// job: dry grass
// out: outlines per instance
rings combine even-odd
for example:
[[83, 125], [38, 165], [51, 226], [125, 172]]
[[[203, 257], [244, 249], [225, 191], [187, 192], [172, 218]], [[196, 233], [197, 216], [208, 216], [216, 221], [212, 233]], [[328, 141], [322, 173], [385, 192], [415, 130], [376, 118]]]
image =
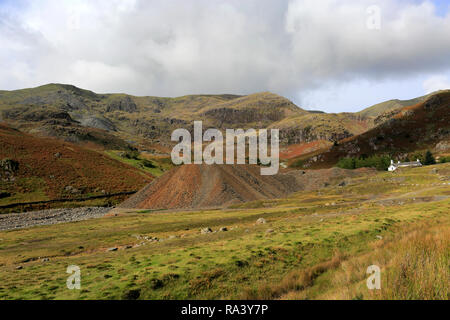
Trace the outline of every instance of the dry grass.
[[450, 227], [436, 229], [434, 232], [416, 231], [406, 238], [402, 240], [391, 260], [391, 267], [388, 271], [386, 277], [386, 288], [382, 293], [382, 299], [439, 299], [443, 300], [449, 298], [450, 280]]
[[304, 270], [295, 270], [291, 272], [281, 280], [281, 282], [273, 284], [265, 284], [261, 286], [256, 290], [247, 288], [243, 293], [241, 299], [250, 300], [267, 300], [279, 298], [292, 291], [301, 291], [314, 285], [314, 281], [321, 275], [329, 270], [334, 269], [340, 266], [342, 262], [346, 257], [338, 251], [336, 252], [331, 260], [320, 263]]
[[[428, 227], [424, 223], [408, 229], [399, 231], [393, 239], [375, 241], [372, 245], [372, 252], [343, 261], [335, 268], [329, 268], [326, 270], [337, 269], [323, 276], [320, 287], [315, 285], [293, 287], [281, 296], [282, 299], [372, 299], [395, 300], [447, 300], [450, 296], [450, 228], [447, 224], [436, 227]], [[381, 267], [381, 277], [382, 283], [381, 290], [368, 290], [366, 284], [367, 276], [366, 271], [367, 267], [374, 264]], [[318, 270], [322, 270], [318, 265]]]

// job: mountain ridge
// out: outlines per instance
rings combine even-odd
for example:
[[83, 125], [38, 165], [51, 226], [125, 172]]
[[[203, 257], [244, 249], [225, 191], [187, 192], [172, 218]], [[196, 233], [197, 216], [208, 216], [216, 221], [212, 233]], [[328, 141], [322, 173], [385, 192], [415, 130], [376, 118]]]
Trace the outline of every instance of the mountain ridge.
[[120, 93], [101, 94], [71, 85], [54, 83], [33, 88], [8, 91], [0, 91], [0, 119], [7, 122], [12, 126], [28, 132], [38, 131], [44, 135], [59, 136], [69, 141], [89, 139], [92, 134], [91, 129], [104, 131], [103, 136], [109, 137], [121, 148], [126, 148], [126, 143], [118, 143], [118, 139], [123, 142], [133, 140], [140, 144], [148, 141], [168, 147], [172, 144], [170, 137], [172, 131], [179, 128], [185, 128], [193, 132], [193, 120], [202, 120], [205, 129], [214, 127], [219, 129], [234, 128], [281, 128], [280, 136], [282, 145], [302, 144], [322, 140], [332, 143], [361, 134], [391, 119], [405, 105], [414, 102], [419, 102], [433, 94], [408, 100], [391, 100], [380, 103], [355, 113], [321, 113], [304, 110], [288, 99], [270, 92], [263, 92], [247, 95], [220, 94], [188, 95], [172, 98], [168, 97], [136, 96]]

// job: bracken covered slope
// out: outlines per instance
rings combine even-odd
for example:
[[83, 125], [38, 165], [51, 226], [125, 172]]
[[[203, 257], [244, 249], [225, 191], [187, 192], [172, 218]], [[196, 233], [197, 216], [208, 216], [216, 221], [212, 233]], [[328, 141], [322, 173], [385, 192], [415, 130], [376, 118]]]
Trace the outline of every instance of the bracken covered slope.
[[113, 193], [133, 191], [139, 189], [152, 180], [152, 177], [130, 166], [110, 158], [104, 154], [52, 138], [38, 138], [11, 128], [0, 123], [0, 190], [2, 194], [0, 204], [49, 200], [64, 198], [78, 198], [83, 196], [100, 195], [106, 193]]
[[438, 150], [439, 146], [450, 145], [450, 91], [446, 90], [438, 93], [431, 96], [426, 100], [417, 104], [393, 111], [390, 119], [378, 126], [362, 134], [340, 141], [339, 145], [336, 145], [322, 152], [317, 152], [311, 156], [305, 162], [307, 168], [320, 168], [332, 166], [341, 158], [348, 157], [364, 157], [374, 155], [388, 155], [400, 159], [409, 153], [422, 150]]

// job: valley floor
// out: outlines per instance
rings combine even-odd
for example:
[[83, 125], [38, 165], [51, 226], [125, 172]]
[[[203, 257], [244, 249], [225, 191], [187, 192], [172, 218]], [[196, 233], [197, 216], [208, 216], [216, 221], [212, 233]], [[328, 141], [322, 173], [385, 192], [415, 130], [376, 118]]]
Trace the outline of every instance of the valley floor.
[[[231, 209], [180, 211], [123, 210], [97, 219], [0, 232], [0, 299], [222, 299], [231, 298], [254, 299], [449, 299], [450, 273], [449, 231], [450, 225], [450, 163], [350, 179], [344, 186], [331, 186], [315, 191], [301, 192], [284, 199], [257, 201], [236, 206]], [[368, 290], [366, 270], [371, 264], [381, 267], [381, 290]], [[72, 264], [81, 269], [81, 290], [69, 290], [66, 285], [67, 269]], [[262, 217], [266, 223], [256, 223]]]

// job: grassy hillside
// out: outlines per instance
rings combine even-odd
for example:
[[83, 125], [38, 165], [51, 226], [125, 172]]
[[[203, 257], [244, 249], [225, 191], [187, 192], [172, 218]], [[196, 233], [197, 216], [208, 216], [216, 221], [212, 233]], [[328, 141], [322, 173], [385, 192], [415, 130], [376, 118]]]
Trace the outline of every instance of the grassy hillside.
[[[142, 153], [141, 154], [134, 152], [126, 152], [118, 150], [109, 150], [104, 152], [110, 157], [124, 163], [132, 166], [138, 169], [148, 173], [154, 177], [158, 177], [163, 175], [164, 173], [168, 171], [174, 166], [170, 157], [149, 155]], [[129, 156], [131, 153], [132, 157]]]
[[375, 118], [383, 114], [394, 110], [401, 109], [405, 107], [415, 105], [426, 100], [429, 96], [434, 94], [429, 94], [431, 95], [427, 95], [420, 97], [416, 98], [407, 100], [402, 100], [396, 99], [383, 102], [377, 104], [367, 108], [357, 113], [359, 115], [364, 118], [371, 118], [369, 117]]
[[130, 191], [136, 191], [152, 179], [151, 175], [113, 159], [101, 153], [66, 142], [50, 138], [38, 138], [11, 128], [0, 123], [0, 158], [1, 162], [0, 173], [0, 190], [3, 195], [0, 200], [0, 206], [14, 203], [76, 198]]
[[[450, 163], [436, 166], [402, 170], [396, 173], [381, 173], [347, 179], [345, 186], [329, 186], [313, 191], [303, 191], [285, 199], [260, 201], [233, 209], [197, 211], [179, 211], [117, 210], [115, 215], [95, 220], [10, 231], [0, 232], [0, 272], [2, 280], [0, 284], [0, 299], [190, 299], [255, 298], [286, 299], [294, 298], [399, 299], [449, 299], [448, 276], [449, 265], [448, 236], [450, 201]], [[367, 267], [373, 263], [381, 267], [382, 287], [380, 291], [369, 291], [365, 285]], [[81, 290], [66, 289], [67, 268], [70, 264], [81, 267]], [[202, 234], [199, 229], [207, 227], [215, 231], [225, 227], [229, 230]], [[258, 218], [265, 218], [266, 224], [256, 224]]]

